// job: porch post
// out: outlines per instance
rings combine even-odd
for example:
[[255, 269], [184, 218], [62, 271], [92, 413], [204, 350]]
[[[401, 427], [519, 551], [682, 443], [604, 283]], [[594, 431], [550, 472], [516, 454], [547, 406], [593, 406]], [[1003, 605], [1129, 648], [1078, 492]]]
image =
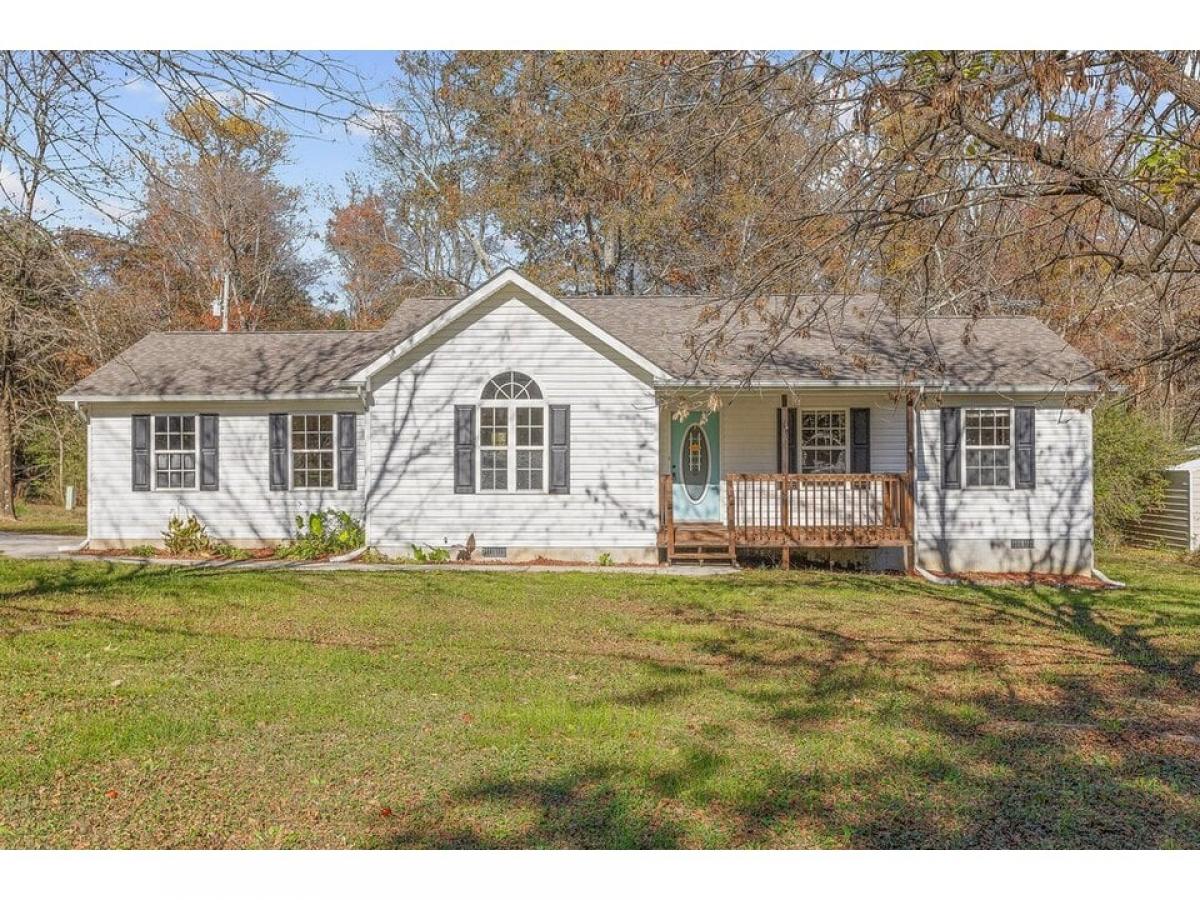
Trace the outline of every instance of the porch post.
[[665, 525], [666, 529], [668, 564], [675, 553], [675, 531], [673, 517], [673, 478], [669, 474], [662, 477], [661, 482], [663, 486], [663, 495], [665, 506]]
[[734, 483], [734, 477], [727, 473], [725, 478], [726, 492], [726, 526], [728, 538], [728, 552], [731, 560], [736, 562], [736, 544], [735, 525], [736, 501]]

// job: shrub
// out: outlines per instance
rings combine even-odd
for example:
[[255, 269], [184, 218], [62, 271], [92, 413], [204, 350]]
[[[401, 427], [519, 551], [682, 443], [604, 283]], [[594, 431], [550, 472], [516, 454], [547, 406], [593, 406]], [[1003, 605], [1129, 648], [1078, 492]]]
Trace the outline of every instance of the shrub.
[[167, 550], [174, 555], [189, 555], [207, 553], [211, 544], [206, 528], [194, 515], [189, 515], [185, 520], [173, 514], [169, 520], [167, 530], [163, 532], [164, 542]]
[[319, 510], [306, 516], [298, 515], [296, 519], [297, 537], [289, 544], [278, 549], [277, 553], [279, 557], [309, 560], [348, 552], [361, 546], [365, 541], [365, 532], [362, 524], [348, 513], [340, 510]]
[[373, 547], [367, 549], [363, 554], [358, 557], [357, 561], [362, 563], [375, 564], [384, 564], [394, 562], [395, 560]]
[[450, 551], [444, 547], [433, 547], [423, 548], [415, 544], [411, 545], [413, 553], [413, 559], [418, 563], [441, 563], [448, 562], [450, 558]]
[[248, 550], [234, 546], [225, 542], [211, 545], [210, 550], [211, 555], [217, 558], [234, 561], [249, 559], [252, 555]]
[[1119, 541], [1122, 528], [1163, 502], [1166, 484], [1161, 470], [1177, 461], [1180, 450], [1166, 429], [1152, 418], [1122, 402], [1099, 405], [1094, 414], [1094, 459], [1095, 533], [1099, 541], [1110, 544]]
[[155, 547], [151, 545], [138, 545], [128, 549], [131, 556], [147, 558], [155, 556], [157, 551]]
[[612, 566], [614, 563], [611, 553], [605, 552], [599, 555], [597, 564], [603, 567], [608, 566]]

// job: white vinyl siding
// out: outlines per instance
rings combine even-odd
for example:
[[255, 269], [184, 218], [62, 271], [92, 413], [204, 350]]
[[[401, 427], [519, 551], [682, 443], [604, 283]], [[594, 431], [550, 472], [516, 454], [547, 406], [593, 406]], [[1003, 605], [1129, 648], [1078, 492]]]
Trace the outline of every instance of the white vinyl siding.
[[[207, 405], [202, 409], [193, 404], [148, 404], [93, 407], [88, 428], [89, 454], [89, 536], [93, 541], [129, 544], [159, 542], [171, 514], [196, 514], [215, 539], [253, 543], [274, 543], [294, 536], [296, 515], [322, 508], [343, 509], [360, 518], [363, 512], [362, 487], [367, 481], [364, 454], [359, 451], [357, 490], [311, 489], [300, 491], [270, 491], [269, 486], [269, 413], [355, 411], [354, 403], [300, 404], [232, 403]], [[162, 414], [219, 413], [219, 490], [157, 490], [134, 493], [131, 484], [131, 413]], [[365, 419], [359, 409], [358, 446], [365, 446]]]
[[[478, 547], [539, 548], [650, 549], [656, 545], [656, 469], [658, 409], [646, 379], [581, 330], [514, 292], [502, 292], [377, 375], [370, 427], [370, 455], [376, 470], [371, 479], [370, 541], [390, 552], [410, 553], [409, 544], [462, 544], [473, 533]], [[505, 490], [486, 490], [483, 476], [475, 494], [454, 493], [454, 405], [476, 405], [478, 423], [486, 407], [480, 396], [489, 379], [509, 369], [528, 375], [540, 390], [544, 404], [569, 404], [571, 412], [570, 459], [570, 494], [546, 494], [544, 453], [541, 490], [520, 490], [517, 422], [510, 411], [503, 426], [514, 431], [506, 437]], [[481, 428], [477, 452], [480, 470], [501, 471], [501, 459], [482, 456], [500, 438]]]
[[1040, 398], [1006, 398], [986, 396], [955, 400], [952, 405], [964, 408], [990, 406], [1038, 406], [1034, 418], [1037, 447], [1037, 486], [1028, 491], [1012, 487], [973, 487], [942, 491], [942, 410], [932, 406], [921, 411], [917, 447], [917, 533], [923, 545], [938, 541], [995, 541], [998, 549], [1015, 540], [1092, 543], [1092, 413], [1088, 410], [1062, 408]]

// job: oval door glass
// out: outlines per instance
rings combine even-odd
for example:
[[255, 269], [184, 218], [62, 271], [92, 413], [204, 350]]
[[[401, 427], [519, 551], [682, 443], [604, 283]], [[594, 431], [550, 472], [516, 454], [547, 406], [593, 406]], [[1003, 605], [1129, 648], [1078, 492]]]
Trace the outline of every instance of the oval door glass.
[[699, 502], [707, 491], [709, 483], [710, 455], [707, 437], [703, 429], [698, 425], [692, 425], [686, 432], [682, 443], [680, 465], [683, 484], [688, 497], [692, 502]]

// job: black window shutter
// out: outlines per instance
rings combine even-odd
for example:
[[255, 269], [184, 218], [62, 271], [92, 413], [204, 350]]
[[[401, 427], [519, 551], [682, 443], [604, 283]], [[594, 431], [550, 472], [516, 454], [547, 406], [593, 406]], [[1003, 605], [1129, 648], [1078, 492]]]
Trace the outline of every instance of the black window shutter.
[[550, 405], [549, 410], [550, 423], [549, 440], [550, 445], [549, 486], [549, 494], [570, 494], [570, 405]]
[[871, 472], [870, 451], [870, 408], [852, 408], [850, 412], [850, 456], [850, 473], [867, 473]]
[[1036, 487], [1036, 460], [1035, 411], [1034, 407], [1018, 407], [1014, 409], [1015, 425], [1015, 487], [1022, 489], [1032, 489]]
[[270, 490], [288, 490], [288, 415], [284, 413], [269, 414], [269, 433], [270, 451], [269, 456]]
[[354, 489], [356, 485], [356, 413], [337, 413], [338, 433], [338, 489]]
[[199, 462], [199, 489], [209, 491], [219, 490], [219, 417], [215, 414], [205, 414], [199, 416], [200, 457]]
[[147, 415], [132, 415], [131, 420], [132, 474], [132, 491], [150, 491], [150, 467], [151, 417]]
[[475, 493], [475, 405], [455, 405], [454, 412], [455, 443], [454, 448], [454, 493]]
[[961, 468], [960, 464], [961, 446], [961, 428], [960, 409], [955, 407], [944, 407], [941, 411], [942, 441], [942, 485], [944, 489], [961, 489]]
[[784, 462], [784, 449], [783, 442], [784, 438], [783, 417], [787, 410], [781, 407], [776, 409], [776, 473], [785, 473]]
[[797, 426], [797, 410], [794, 408], [788, 408], [787, 412], [788, 418], [788, 458], [789, 462], [787, 471], [790, 473], [795, 473], [799, 472], [798, 458], [799, 438], [799, 434]]

